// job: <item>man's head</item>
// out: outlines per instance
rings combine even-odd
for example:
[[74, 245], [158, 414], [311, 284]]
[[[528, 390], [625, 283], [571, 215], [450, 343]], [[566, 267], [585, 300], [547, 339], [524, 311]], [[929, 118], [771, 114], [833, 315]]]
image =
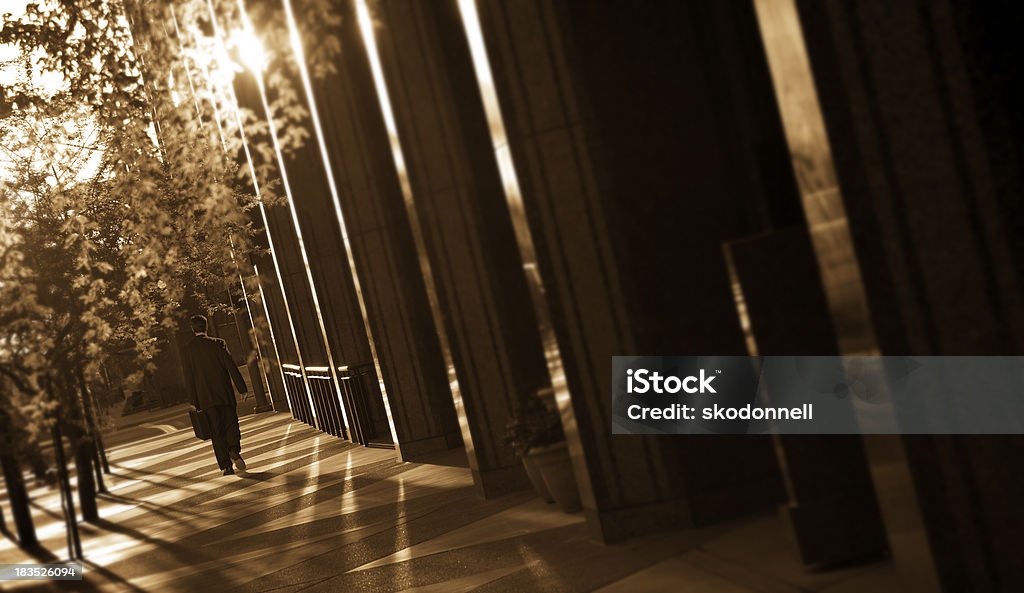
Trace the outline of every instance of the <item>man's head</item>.
[[190, 324], [193, 331], [197, 335], [207, 333], [208, 323], [206, 316], [201, 315], [195, 315], [190, 318]]

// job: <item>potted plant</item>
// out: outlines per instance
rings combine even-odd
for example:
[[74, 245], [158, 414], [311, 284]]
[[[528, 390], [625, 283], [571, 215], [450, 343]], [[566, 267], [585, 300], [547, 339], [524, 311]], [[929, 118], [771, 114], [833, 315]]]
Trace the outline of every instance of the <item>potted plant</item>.
[[553, 397], [553, 391], [547, 387], [534, 395], [521, 400], [513, 417], [506, 427], [506, 442], [522, 460], [528, 476], [537, 494], [547, 502], [557, 502], [564, 512], [572, 512], [580, 509], [580, 499], [562, 425]]

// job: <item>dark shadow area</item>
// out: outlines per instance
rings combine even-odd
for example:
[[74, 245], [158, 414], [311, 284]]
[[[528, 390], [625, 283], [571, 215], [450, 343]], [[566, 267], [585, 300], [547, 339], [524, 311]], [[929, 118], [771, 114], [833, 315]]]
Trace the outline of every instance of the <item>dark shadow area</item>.
[[422, 456], [417, 458], [416, 462], [420, 464], [445, 466], [449, 467], [468, 468], [469, 466], [468, 461], [464, 447], [460, 446], [452, 449]]
[[54, 563], [60, 561], [59, 557], [49, 550], [44, 548], [40, 545], [35, 545], [37, 546], [22, 547], [21, 550], [41, 563]]
[[[146, 593], [146, 590], [135, 585], [128, 580], [121, 577], [114, 572], [105, 567], [84, 559], [80, 561], [86, 569], [86, 575], [92, 572], [100, 575], [109, 582], [114, 583], [125, 590], [137, 593]], [[82, 581], [84, 588], [74, 590], [91, 591], [97, 591], [101, 590], [87, 580], [89, 576], [86, 576], [86, 580]]]
[[274, 472], [264, 471], [260, 472], [238, 471], [235, 473], [239, 478], [261, 482], [269, 480], [279, 474]]

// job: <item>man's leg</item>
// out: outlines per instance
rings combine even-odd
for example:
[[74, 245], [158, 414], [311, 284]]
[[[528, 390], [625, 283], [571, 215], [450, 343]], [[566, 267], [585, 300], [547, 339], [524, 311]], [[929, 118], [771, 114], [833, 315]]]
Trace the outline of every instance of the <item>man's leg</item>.
[[224, 432], [226, 441], [227, 451], [232, 454], [239, 454], [241, 449], [240, 438], [240, 429], [237, 414], [237, 410], [235, 406], [225, 406], [223, 411], [224, 417]]
[[238, 470], [242, 471], [246, 471], [246, 464], [240, 455], [241, 446], [240, 441], [240, 431], [237, 414], [237, 408], [234, 406], [225, 406], [224, 411], [224, 432], [227, 451], [230, 459]]
[[228, 451], [227, 442], [225, 438], [223, 406], [211, 406], [203, 411], [207, 416], [211, 434], [212, 443], [219, 469], [222, 471], [233, 466]]

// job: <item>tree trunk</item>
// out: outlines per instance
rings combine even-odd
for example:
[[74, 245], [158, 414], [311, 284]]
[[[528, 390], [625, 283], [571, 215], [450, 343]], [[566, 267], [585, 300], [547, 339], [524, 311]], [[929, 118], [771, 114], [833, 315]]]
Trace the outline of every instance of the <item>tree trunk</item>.
[[100, 443], [98, 437], [94, 436], [92, 440], [91, 454], [92, 460], [92, 464], [94, 471], [95, 481], [97, 485], [97, 492], [103, 494], [108, 493], [103, 476], [102, 465], [100, 455]]
[[69, 553], [71, 560], [83, 557], [75, 509], [62, 439], [59, 421], [54, 423], [52, 430], [56, 460], [67, 529], [67, 534]]
[[83, 369], [79, 366], [76, 373], [79, 386], [82, 408], [91, 443], [92, 466], [95, 470], [95, 483], [97, 492], [107, 493], [103, 476], [103, 467], [108, 473], [110, 468], [106, 466], [106, 457], [103, 448], [97, 415], [96, 406]]
[[16, 528], [19, 545], [23, 548], [28, 548], [38, 546], [38, 541], [30, 511], [28, 494], [25, 486], [24, 479], [19, 463], [13, 456], [5, 455], [0, 458], [11, 508], [11, 511]]
[[74, 450], [78, 492], [83, 520], [89, 522], [99, 519], [97, 504], [97, 494], [95, 478], [93, 472], [93, 461], [94, 445], [91, 438], [82, 437], [74, 440]]
[[105, 447], [105, 444], [101, 434], [97, 433], [95, 436], [100, 461], [100, 465], [104, 474], [109, 474], [111, 473]]

